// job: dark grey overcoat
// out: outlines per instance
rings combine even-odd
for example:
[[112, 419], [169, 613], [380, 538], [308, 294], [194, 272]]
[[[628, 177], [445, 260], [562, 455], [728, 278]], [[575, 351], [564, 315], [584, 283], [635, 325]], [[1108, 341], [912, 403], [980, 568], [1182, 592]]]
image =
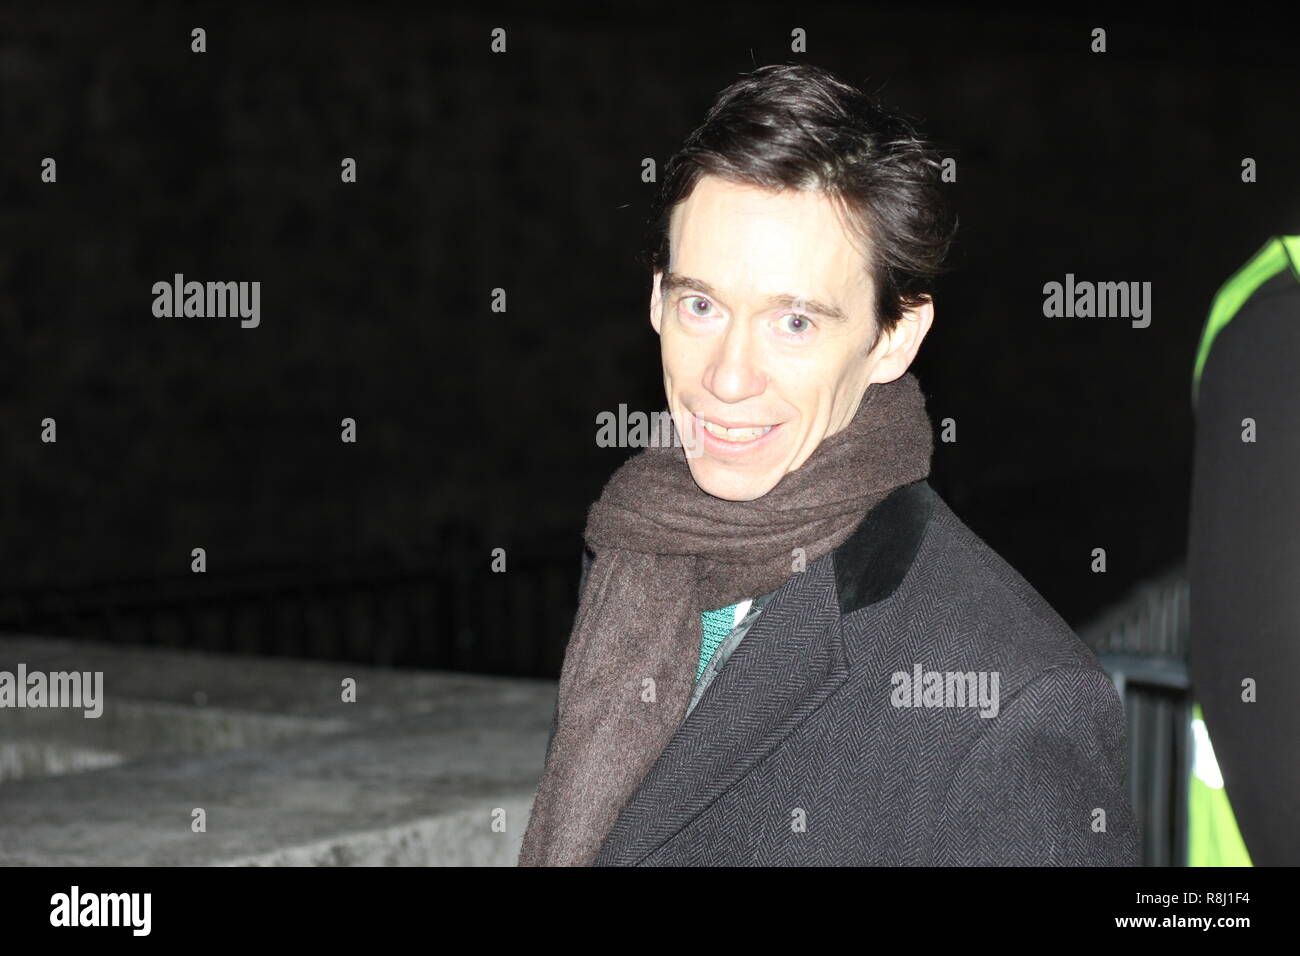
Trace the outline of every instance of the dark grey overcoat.
[[847, 542], [788, 579], [771, 598], [622, 810], [594, 865], [1138, 865], [1139, 833], [1126, 793], [1126, 721], [1119, 695], [1092, 653], [1031, 586], [960, 520], [925, 480], [899, 488], [870, 511]]

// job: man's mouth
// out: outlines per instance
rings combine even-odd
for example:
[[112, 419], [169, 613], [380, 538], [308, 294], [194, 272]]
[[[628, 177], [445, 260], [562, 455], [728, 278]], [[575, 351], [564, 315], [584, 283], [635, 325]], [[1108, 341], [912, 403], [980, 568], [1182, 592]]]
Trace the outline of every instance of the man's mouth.
[[769, 432], [775, 426], [771, 425], [751, 425], [727, 427], [699, 416], [699, 421], [703, 428], [719, 440], [736, 444], [742, 444], [756, 440]]

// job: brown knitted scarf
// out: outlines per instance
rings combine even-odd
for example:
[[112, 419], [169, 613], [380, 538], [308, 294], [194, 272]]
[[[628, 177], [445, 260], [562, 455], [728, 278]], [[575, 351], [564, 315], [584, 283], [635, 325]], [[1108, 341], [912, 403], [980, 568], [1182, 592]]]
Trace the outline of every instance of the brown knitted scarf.
[[795, 548], [802, 548], [808, 565], [846, 540], [871, 508], [896, 487], [928, 476], [933, 442], [924, 396], [914, 375], [908, 373], [893, 382], [869, 385], [850, 425], [824, 440], [801, 467], [787, 474], [766, 494], [752, 501], [728, 501], [705, 493], [693, 480], [683, 447], [649, 447], [617, 469], [590, 510], [584, 537], [597, 557], [590, 568], [567, 649], [558, 688], [558, 723], [523, 840], [519, 866], [590, 865], [622, 808], [675, 733], [688, 707], [701, 645], [700, 613], [775, 590], [795, 572]]

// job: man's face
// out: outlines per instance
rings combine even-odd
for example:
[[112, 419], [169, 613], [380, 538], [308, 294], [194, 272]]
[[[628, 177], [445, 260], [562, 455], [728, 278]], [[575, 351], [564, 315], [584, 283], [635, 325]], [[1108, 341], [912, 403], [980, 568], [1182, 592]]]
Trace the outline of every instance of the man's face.
[[932, 305], [905, 314], [897, 329], [869, 352], [874, 328], [874, 292], [861, 251], [851, 242], [829, 198], [814, 192], [772, 192], [706, 175], [672, 214], [670, 233], [672, 254], [671, 276], [655, 273], [650, 309], [652, 324], [660, 336], [666, 395], [676, 425], [684, 440], [701, 442], [687, 459], [696, 483], [709, 494], [729, 500], [752, 500], [769, 492], [786, 473], [798, 469], [824, 440], [850, 422], [869, 384], [892, 381], [905, 372], [932, 319]]

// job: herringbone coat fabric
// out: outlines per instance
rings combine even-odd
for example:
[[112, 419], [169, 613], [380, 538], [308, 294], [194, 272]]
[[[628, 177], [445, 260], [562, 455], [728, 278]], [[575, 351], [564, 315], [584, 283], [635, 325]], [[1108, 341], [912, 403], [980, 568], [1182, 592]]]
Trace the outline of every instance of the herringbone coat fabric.
[[[850, 539], [783, 583], [623, 808], [593, 863], [600, 865], [1138, 865], [1139, 832], [1126, 794], [1127, 734], [1123, 704], [1094, 655], [1031, 586], [956, 516], [926, 480], [898, 488], [868, 514]], [[965, 706], [901, 706], [898, 675], [913, 675], [921, 671], [997, 678], [997, 709]]]

